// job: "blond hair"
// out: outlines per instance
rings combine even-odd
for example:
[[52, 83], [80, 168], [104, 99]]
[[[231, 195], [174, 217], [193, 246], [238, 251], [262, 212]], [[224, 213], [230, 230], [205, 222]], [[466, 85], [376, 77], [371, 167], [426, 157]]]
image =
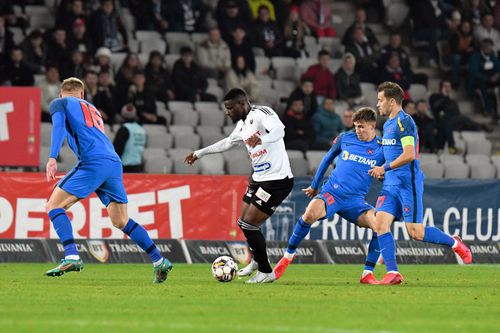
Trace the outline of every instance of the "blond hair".
[[85, 86], [83, 82], [79, 79], [75, 77], [71, 77], [64, 80], [61, 85], [61, 92], [72, 92], [83, 91], [85, 90]]

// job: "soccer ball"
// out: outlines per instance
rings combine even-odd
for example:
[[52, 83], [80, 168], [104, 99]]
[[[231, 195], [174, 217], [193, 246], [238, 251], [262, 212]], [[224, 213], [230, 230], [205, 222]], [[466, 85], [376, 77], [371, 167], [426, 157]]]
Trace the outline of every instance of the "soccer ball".
[[227, 256], [219, 256], [212, 264], [212, 274], [214, 278], [220, 282], [228, 282], [232, 281], [236, 274], [238, 267], [235, 261], [231, 257]]

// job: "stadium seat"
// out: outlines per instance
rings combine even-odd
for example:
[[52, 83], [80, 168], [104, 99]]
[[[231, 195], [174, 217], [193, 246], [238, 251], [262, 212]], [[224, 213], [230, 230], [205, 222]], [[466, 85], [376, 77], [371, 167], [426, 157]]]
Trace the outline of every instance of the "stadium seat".
[[208, 33], [198, 32], [196, 32], [191, 34], [191, 39], [195, 46], [208, 39], [209, 36]]
[[192, 165], [188, 165], [184, 163], [184, 157], [180, 158], [178, 158], [173, 160], [173, 172], [177, 174], [199, 174], [200, 172], [200, 165], [199, 161], [198, 161]]
[[495, 165], [500, 165], [500, 155], [492, 155], [491, 158], [492, 163]]
[[275, 90], [278, 95], [276, 96], [279, 98], [287, 98], [290, 94], [295, 88], [297, 86], [295, 82], [283, 80], [274, 80], [272, 84]]
[[199, 112], [200, 118], [200, 125], [209, 126], [215, 126], [222, 127], [224, 124], [226, 117], [225, 113], [218, 110], [205, 110], [207, 111], [203, 111]]
[[21, 28], [15, 27], [9, 27], [9, 29], [13, 34], [13, 39], [15, 44], [17, 45], [21, 43], [22, 43], [25, 38], [24, 34]]
[[478, 141], [487, 140], [486, 135], [486, 133], [481, 131], [462, 131], [461, 134], [462, 139], [466, 141]]
[[118, 52], [116, 53], [112, 53], [110, 58], [111, 62], [113, 68], [115, 73], [117, 73], [119, 69], [127, 55], [127, 53], [122, 52]]
[[458, 100], [459, 111], [460, 109], [461, 114], [466, 115], [472, 115], [476, 113], [476, 108], [473, 102], [471, 101], [464, 100], [460, 100], [459, 102]]
[[300, 58], [296, 59], [297, 65], [295, 69], [295, 74], [296, 78], [300, 79], [303, 73], [311, 66], [319, 62], [318, 61], [315, 57], [311, 57], [309, 58]]
[[290, 158], [290, 165], [292, 172], [295, 177], [309, 175], [309, 168], [308, 161], [302, 158], [303, 159], [295, 158]]
[[66, 172], [70, 170], [78, 163], [78, 159], [77, 157], [71, 149], [67, 145], [63, 147], [62, 147], [59, 154], [61, 159], [61, 163], [59, 165], [59, 171], [64, 171]]
[[145, 159], [149, 159], [157, 157], [166, 157], [166, 153], [165, 149], [156, 147], [152, 148], [145, 148], [143, 152], [143, 158]]
[[157, 157], [145, 158], [144, 159], [144, 171], [147, 173], [159, 173], [168, 174], [172, 172], [173, 166], [173, 161], [165, 156], [155, 156]]
[[308, 53], [310, 58], [313, 58], [317, 60], [317, 58], [318, 54], [321, 49], [321, 45], [318, 43], [311, 43], [305, 45], [306, 52]]
[[167, 132], [167, 128], [163, 125], [157, 124], [144, 124], [142, 125], [146, 132], [147, 133], [165, 133]]
[[176, 125], [182, 125], [197, 126], [199, 122], [199, 118], [200, 116], [198, 112], [197, 111], [189, 110], [179, 111], [181, 110], [172, 112], [173, 120], [173, 124]]
[[415, 84], [411, 84], [409, 91], [410, 97], [411, 95], [412, 100], [417, 101], [423, 99], [423, 100], [427, 100], [427, 89], [425, 85], [421, 84], [417, 84], [413, 83]]
[[148, 132], [147, 134], [146, 147], [151, 148], [157, 148], [168, 149], [172, 147], [173, 141], [173, 135], [166, 132]]
[[255, 57], [256, 63], [256, 68], [255, 73], [257, 77], [262, 76], [262, 75], [267, 76], [270, 65], [271, 62], [269, 58], [261, 56], [257, 56]]
[[437, 154], [421, 153], [420, 152], [418, 159], [419, 160], [421, 164], [428, 163], [439, 163], [438, 155]]
[[175, 63], [179, 58], [180, 60], [180, 54], [174, 53], [176, 54], [169, 54], [165, 55], [165, 62], [167, 69], [172, 70]]
[[475, 179], [491, 179], [495, 178], [496, 171], [496, 167], [494, 165], [490, 164], [474, 163], [476, 164], [470, 164], [470, 178]]
[[467, 164], [463, 163], [450, 163], [445, 165], [444, 175], [446, 179], [464, 179], [469, 178], [470, 168]]
[[37, 16], [29, 16], [29, 24], [31, 29], [34, 30], [40, 29], [41, 30], [49, 29], [53, 28], [54, 24], [54, 18], [51, 16], [41, 16], [35, 15]]
[[443, 154], [441, 155], [440, 156], [440, 160], [443, 165], [454, 164], [459, 164], [464, 163], [463, 157], [460, 155], [453, 155], [447, 154]]
[[196, 127], [196, 134], [197, 132], [200, 136], [203, 135], [222, 134], [221, 127], [219, 126], [209, 126], [201, 125]]
[[39, 86], [45, 79], [45, 75], [43, 74], [36, 74], [32, 75], [34, 76], [34, 84], [35, 86]]
[[373, 83], [361, 82], [361, 86], [362, 94], [364, 97], [366, 102], [369, 106], [374, 107], [376, 106], [377, 102], [377, 91], [375, 86]]
[[499, 179], [500, 179], [500, 164], [496, 164], [496, 178]]
[[469, 154], [465, 156], [465, 160], [467, 164], [471, 165], [476, 164], [483, 164], [481, 165], [487, 164], [491, 164], [491, 159], [489, 155], [473, 154]]
[[224, 92], [223, 89], [217, 86], [212, 85], [207, 88], [206, 93], [211, 94], [215, 96], [218, 102], [222, 102], [223, 96], [224, 96]]
[[191, 102], [183, 101], [169, 101], [168, 104], [168, 109], [171, 111], [184, 111], [193, 110], [193, 105]]
[[222, 155], [220, 154], [211, 154], [205, 156], [198, 161], [200, 165], [200, 170], [201, 174], [207, 174], [220, 175], [225, 174], [224, 167], [224, 159]]
[[168, 156], [174, 160], [176, 159], [180, 159], [184, 160], [184, 159], [187, 155], [193, 151], [194, 150], [183, 148], [172, 148], [174, 149], [169, 149], [167, 152], [167, 156]]
[[166, 41], [168, 46], [168, 53], [179, 53], [180, 49], [184, 46], [188, 46], [194, 49], [194, 45], [190, 38], [189, 34], [185, 32], [168, 32], [165, 36]]
[[444, 172], [444, 165], [433, 161], [429, 161], [421, 164], [421, 169], [423, 172], [426, 178], [443, 178]]
[[307, 151], [306, 154], [307, 162], [308, 160], [309, 170], [310, 174], [315, 174], [321, 162], [326, 154], [326, 152], [322, 151]]
[[152, 40], [156, 41], [157, 40], [162, 40], [162, 38], [161, 34], [156, 31], [152, 30], [138, 30], [136, 31], [135, 32], [135, 36], [137, 40], [141, 41]]
[[191, 133], [182, 133], [180, 134], [174, 134], [174, 142], [175, 148], [185, 148], [194, 150], [199, 149], [200, 145], [200, 138], [197, 134]]
[[324, 49], [330, 52], [333, 59], [334, 58], [341, 58], [345, 48], [342, 44], [341, 39], [337, 37], [322, 37], [320, 38], [319, 38], [318, 42], [322, 49]]
[[231, 134], [236, 126], [235, 124], [229, 124], [223, 127], [223, 134], [227, 136]]
[[[150, 39], [152, 40], [142, 40], [140, 43], [140, 49], [142, 54], [147, 54], [149, 58], [149, 54], [153, 51], [157, 51], [163, 54], [166, 52], [166, 42], [160, 39], [154, 39], [156, 40]], [[147, 63], [142, 63], [144, 64], [148, 63], [146, 62]]]
[[50, 152], [50, 147], [46, 146], [42, 146], [40, 147], [39, 160], [39, 171], [45, 172], [46, 164], [48, 160]]
[[173, 125], [169, 127], [169, 132], [174, 135], [177, 134], [189, 134], [194, 133], [194, 129], [192, 126], [182, 125]]
[[490, 141], [486, 140], [475, 140], [471, 141], [466, 141], [467, 151], [468, 154], [475, 154], [490, 155], [492, 150], [492, 144]]
[[265, 52], [264, 49], [263, 49], [259, 47], [254, 47], [256, 46], [252, 47], [252, 50], [254, 54], [254, 56], [265, 56]]
[[50, 147], [51, 145], [51, 138], [52, 124], [50, 123], [43, 122], [41, 123], [40, 136], [41, 146]]
[[336, 73], [341, 66], [342, 64], [342, 59], [332, 59], [329, 64], [329, 67], [332, 72], [332, 73]]
[[225, 138], [225, 137], [219, 130], [219, 133], [210, 133], [200, 134], [201, 142], [201, 146], [204, 147], [215, 143]]
[[210, 102], [198, 101], [194, 103], [194, 109], [201, 112], [208, 111], [221, 111], [220, 104], [216, 102]]
[[288, 150], [286, 151], [289, 158], [290, 159], [294, 158], [295, 159], [304, 159], [304, 153], [302, 151], [298, 150]]
[[295, 72], [296, 62], [294, 58], [286, 57], [274, 57], [271, 59], [271, 63], [275, 71], [276, 75], [276, 79], [281, 80], [295, 80]]
[[247, 150], [242, 147], [240, 148], [235, 148], [228, 151], [222, 153], [225, 160], [227, 173], [230, 174], [246, 175], [250, 175], [252, 172], [251, 162]]

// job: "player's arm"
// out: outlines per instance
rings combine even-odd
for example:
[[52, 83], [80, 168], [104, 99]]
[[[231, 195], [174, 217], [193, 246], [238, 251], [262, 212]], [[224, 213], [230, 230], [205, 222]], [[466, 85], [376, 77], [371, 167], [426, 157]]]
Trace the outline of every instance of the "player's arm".
[[63, 101], [60, 99], [58, 99], [53, 101], [50, 105], [50, 111], [53, 125], [51, 137], [51, 148], [50, 152], [49, 159], [46, 166], [46, 173], [47, 181], [55, 180], [55, 174], [57, 171], [57, 164], [56, 160], [63, 143], [66, 133], [65, 123], [66, 121], [66, 114], [65, 116]]
[[332, 146], [322, 160], [317, 170], [314, 178], [312, 182], [310, 187], [302, 190], [307, 196], [311, 198], [315, 196], [318, 192], [320, 185], [325, 173], [330, 165], [331, 165], [334, 159], [339, 155], [341, 151], [342, 135], [339, 135], [333, 142]]
[[124, 126], [122, 126], [117, 132], [113, 143], [116, 153], [121, 157], [124, 151], [126, 143], [129, 138], [129, 133], [128, 129]]
[[220, 153], [228, 150], [235, 146], [239, 145], [241, 141], [241, 137], [237, 134], [236, 129], [239, 133], [239, 125], [233, 131], [230, 136], [223, 139], [211, 145], [191, 153], [185, 158], [185, 163], [191, 165], [197, 160], [208, 154]]
[[266, 131], [264, 135], [258, 136], [260, 135], [255, 134], [249, 138], [244, 142], [253, 148], [257, 145], [264, 143], [270, 143], [278, 141], [284, 138], [285, 134], [285, 127], [284, 125], [276, 114], [270, 115], [264, 115], [264, 118], [261, 120], [262, 124]]

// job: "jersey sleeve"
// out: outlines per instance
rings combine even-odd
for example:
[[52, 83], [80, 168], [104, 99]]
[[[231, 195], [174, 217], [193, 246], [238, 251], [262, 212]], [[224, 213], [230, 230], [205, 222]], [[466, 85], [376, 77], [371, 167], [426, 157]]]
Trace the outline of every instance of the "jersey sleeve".
[[268, 143], [275, 142], [283, 138], [285, 134], [284, 130], [285, 126], [284, 125], [279, 118], [274, 112], [272, 115], [264, 115], [262, 119], [262, 124], [266, 131], [266, 133], [260, 136], [262, 143]]
[[415, 123], [412, 121], [411, 117], [407, 117], [402, 119], [398, 118], [398, 126], [400, 131], [400, 135], [401, 145], [404, 147], [408, 145], [415, 146], [415, 134], [417, 130]]
[[65, 102], [63, 99], [59, 98], [57, 98], [52, 101], [49, 106], [50, 114], [51, 116], [57, 112], [61, 112], [64, 113], [65, 111]]
[[59, 112], [57, 111], [52, 114], [52, 122], [53, 126], [52, 130], [51, 143], [50, 157], [56, 159], [58, 155], [66, 135], [66, 129], [65, 125], [66, 119], [66, 114], [63, 112]]
[[342, 138], [342, 134], [337, 137], [333, 140], [333, 145], [327, 153], [321, 162], [316, 172], [315, 176], [311, 185], [311, 188], [315, 189], [315, 190], [319, 188], [319, 185], [323, 178], [325, 173], [330, 165], [336, 157], [340, 154], [341, 150]]

